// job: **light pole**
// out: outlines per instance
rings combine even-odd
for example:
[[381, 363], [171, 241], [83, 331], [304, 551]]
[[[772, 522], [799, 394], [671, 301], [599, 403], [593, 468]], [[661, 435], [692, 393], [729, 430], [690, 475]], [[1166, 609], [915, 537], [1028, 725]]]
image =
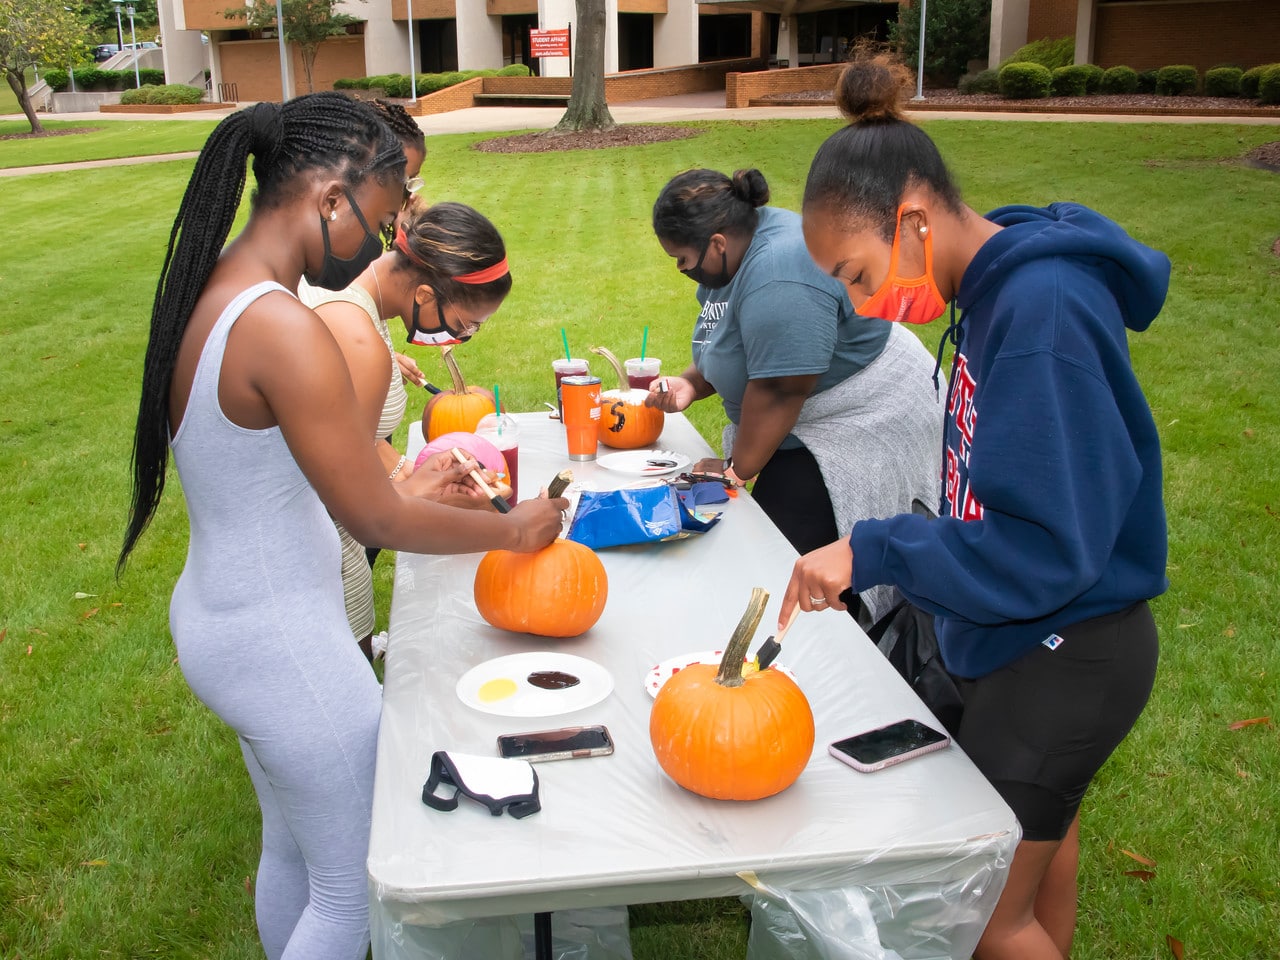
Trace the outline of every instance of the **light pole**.
[[[74, 95], [76, 92], [74, 73], [74, 61], [69, 64], [69, 75], [71, 91]], [[75, 12], [69, 7], [64, 5], [63, 10], [69, 12]]]
[[138, 60], [139, 54], [136, 37], [134, 21], [135, 11], [135, 7], [131, 4], [125, 9], [130, 20], [131, 30], [131, 42], [135, 75], [135, 87], [140, 89], [140, 72]]
[[121, 19], [121, 6], [124, 0], [112, 0], [116, 15], [117, 23], [117, 28], [118, 46], [119, 50], [123, 51], [123, 43]]
[[411, 85], [411, 103], [416, 103], [416, 67], [414, 51], [414, 32], [412, 12], [412, 0], [407, 0], [408, 29], [409, 39], [409, 61]]
[[288, 63], [284, 32], [282, 0], [276, 0], [277, 30], [280, 59], [281, 82], [282, 88], [282, 104], [289, 99], [288, 90]]
[[916, 95], [911, 99], [915, 101], [921, 101], [925, 99], [922, 93], [924, 52], [925, 48], [925, 33], [927, 0], [921, 0], [920, 13], [920, 31], [918, 47], [918, 65]]

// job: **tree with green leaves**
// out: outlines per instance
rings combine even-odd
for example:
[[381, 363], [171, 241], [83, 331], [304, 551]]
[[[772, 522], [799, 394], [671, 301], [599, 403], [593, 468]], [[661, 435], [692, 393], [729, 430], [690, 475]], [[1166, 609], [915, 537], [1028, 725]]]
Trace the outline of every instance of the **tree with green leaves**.
[[30, 124], [33, 135], [45, 133], [32, 105], [27, 87], [26, 74], [28, 69], [42, 64], [62, 66], [71, 65], [83, 59], [86, 51], [84, 40], [85, 28], [74, 11], [67, 9], [62, 0], [0, 0], [0, 62], [9, 84]]
[[[969, 60], [986, 58], [989, 46], [991, 0], [927, 0], [924, 72], [933, 82], [954, 86], [965, 72]], [[889, 39], [895, 44], [904, 63], [917, 69], [920, 25], [920, 0], [912, 0], [910, 5], [900, 4], [898, 22], [890, 24]]]
[[[313, 69], [319, 46], [328, 38], [345, 34], [347, 26], [360, 22], [360, 18], [335, 12], [335, 0], [282, 0], [283, 36], [287, 43], [298, 44], [308, 93], [314, 92]], [[244, 20], [250, 30], [276, 27], [276, 6], [272, 0], [259, 0], [243, 7], [224, 10], [227, 19]]]
[[604, 77], [606, 18], [605, 0], [574, 0], [578, 23], [574, 32], [576, 47], [570, 100], [565, 113], [554, 129], [555, 132], [596, 132], [609, 130], [617, 126], [606, 104]]
[[[129, 24], [127, 18], [121, 23], [117, 18], [116, 5], [109, 0], [80, 0], [82, 18], [87, 25], [92, 36], [102, 41], [109, 37], [122, 45], [128, 41]], [[158, 11], [156, 5], [145, 0], [131, 0], [131, 5], [135, 7], [134, 24], [140, 40], [151, 36], [148, 32], [158, 24]], [[125, 11], [121, 8], [120, 15], [125, 17]]]

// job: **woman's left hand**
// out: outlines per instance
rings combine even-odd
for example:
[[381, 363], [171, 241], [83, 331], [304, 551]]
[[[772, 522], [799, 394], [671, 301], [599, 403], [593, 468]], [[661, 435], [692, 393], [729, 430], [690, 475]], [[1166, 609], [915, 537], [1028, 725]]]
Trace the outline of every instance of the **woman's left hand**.
[[469, 494], [473, 491], [482, 497], [469, 474], [471, 470], [479, 469], [479, 464], [471, 458], [460, 464], [450, 452], [441, 452], [430, 457], [414, 470], [402, 488], [407, 495], [440, 502], [444, 496], [459, 493]]
[[795, 606], [806, 612], [818, 611], [828, 609], [845, 610], [846, 606], [839, 598], [841, 592], [852, 587], [852, 570], [853, 556], [849, 541], [845, 538], [805, 554], [796, 561], [780, 609], [779, 624], [785, 624]]

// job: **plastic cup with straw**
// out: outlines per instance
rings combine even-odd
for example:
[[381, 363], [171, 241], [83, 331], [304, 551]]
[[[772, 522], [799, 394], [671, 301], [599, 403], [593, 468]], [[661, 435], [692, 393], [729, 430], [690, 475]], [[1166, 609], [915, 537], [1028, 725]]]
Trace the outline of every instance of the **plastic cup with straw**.
[[648, 391], [650, 386], [660, 373], [660, 360], [656, 358], [647, 358], [647, 341], [650, 328], [646, 325], [643, 331], [640, 357], [628, 359], [625, 363], [626, 371], [630, 388]]
[[493, 389], [495, 413], [484, 416], [479, 422], [474, 432], [488, 441], [502, 453], [507, 466], [506, 482], [511, 486], [512, 493], [508, 500], [513, 506], [518, 500], [519, 441], [519, 429], [514, 418], [502, 412], [499, 387], [496, 383]]
[[589, 365], [585, 359], [572, 358], [567, 340], [565, 328], [560, 328], [564, 354], [564, 359], [553, 359], [553, 368], [557, 401], [556, 405], [557, 417], [563, 420], [563, 407], [561, 391], [561, 382], [565, 376], [589, 374]]

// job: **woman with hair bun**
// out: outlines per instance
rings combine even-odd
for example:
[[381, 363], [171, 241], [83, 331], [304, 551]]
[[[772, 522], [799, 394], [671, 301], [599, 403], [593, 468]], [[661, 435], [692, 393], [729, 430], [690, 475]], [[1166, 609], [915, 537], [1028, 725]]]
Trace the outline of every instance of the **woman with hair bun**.
[[[438, 345], [466, 342], [499, 307], [513, 286], [502, 237], [490, 221], [468, 205], [444, 202], [415, 209], [398, 217], [392, 245], [343, 291], [328, 291], [302, 283], [299, 296], [325, 322], [344, 355], [364, 420], [383, 464], [392, 480], [403, 481], [412, 473], [412, 464], [385, 439], [399, 426], [408, 402], [400, 365], [395, 362], [388, 317], [400, 317], [412, 343]], [[342, 567], [345, 603], [352, 632], [366, 656], [373, 659], [372, 638], [375, 622], [373, 577], [364, 547], [338, 523], [343, 552]], [[470, 500], [479, 508], [489, 508], [489, 500], [476, 490]]]
[[[754, 478], [753, 497], [800, 554], [829, 542], [856, 520], [911, 510], [912, 500], [935, 501], [939, 467], [940, 393], [931, 381], [932, 357], [912, 334], [881, 320], [857, 315], [841, 283], [817, 270], [806, 250], [798, 214], [767, 205], [771, 192], [760, 170], [739, 170], [731, 177], [714, 170], [694, 169], [669, 180], [654, 205], [653, 224], [658, 241], [680, 271], [696, 282], [700, 310], [692, 331], [692, 363], [681, 376], [656, 381], [646, 402], [667, 411], [682, 411], [696, 401], [719, 394], [729, 421], [723, 440], [725, 459], [699, 462], [697, 470], [721, 473], [740, 485]], [[872, 620], [893, 604], [889, 589], [876, 589], [861, 597]]]
[[1126, 332], [1146, 330], [1163, 306], [1170, 274], [1168, 257], [1136, 241], [1106, 217], [1073, 203], [1002, 207], [983, 217], [964, 204], [932, 140], [898, 112], [905, 78], [901, 66], [879, 58], [852, 63], [841, 76], [837, 98], [850, 123], [823, 143], [812, 163], [804, 195], [803, 224], [807, 246], [821, 269], [844, 283], [860, 312], [890, 320], [926, 324], [952, 308], [945, 341], [955, 344], [947, 399], [940, 517], [907, 515], [857, 522], [848, 536], [799, 559], [785, 595], [782, 612], [838, 606], [841, 591], [891, 584], [934, 619], [939, 647], [964, 701], [956, 739], [1017, 815], [1023, 830], [1005, 888], [974, 954], [980, 960], [1059, 960], [1070, 953], [1076, 918], [1080, 803], [1093, 777], [1136, 722], [1153, 687], [1158, 639], [1148, 601], [1165, 591], [1167, 546], [1159, 437], [1129, 357]]
[[[339, 541], [330, 515], [362, 542], [427, 553], [539, 549], [558, 535], [566, 500], [524, 500], [507, 515], [452, 508], [429, 499], [465, 477], [475, 462], [419, 470], [403, 484], [393, 484], [374, 450], [342, 353], [326, 325], [294, 294], [304, 274], [313, 286], [341, 290], [384, 251], [378, 230], [391, 226], [403, 203], [405, 157], [401, 145], [370, 107], [337, 93], [316, 93], [278, 104], [262, 103], [230, 115], [216, 126], [197, 160], [171, 233], [153, 308], [133, 450], [132, 507], [117, 570], [121, 571], [162, 498], [170, 448], [182, 486], [191, 530], [187, 558], [170, 603], [170, 625], [182, 672], [194, 694], [235, 731], [262, 810], [262, 850], [254, 891], [258, 931], [269, 960], [364, 960], [369, 942], [366, 864], [381, 687], [351, 638], [342, 604]], [[240, 205], [250, 156], [257, 185], [245, 227], [226, 243]]]

